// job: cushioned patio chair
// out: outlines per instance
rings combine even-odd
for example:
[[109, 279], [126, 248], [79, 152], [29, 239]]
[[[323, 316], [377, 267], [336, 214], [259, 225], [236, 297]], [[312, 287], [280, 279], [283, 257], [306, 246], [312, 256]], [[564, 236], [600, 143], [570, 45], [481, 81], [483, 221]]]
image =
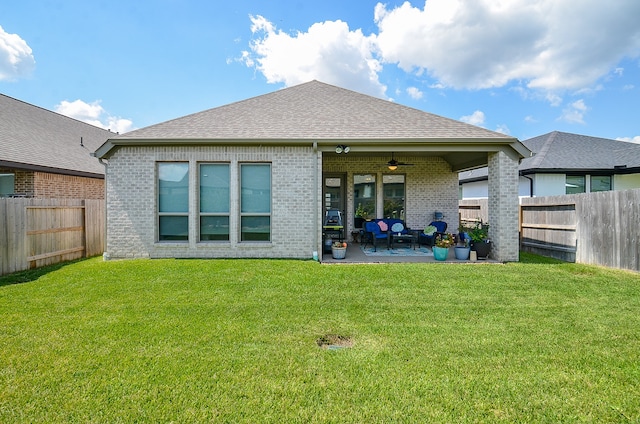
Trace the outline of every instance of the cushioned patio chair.
[[374, 247], [374, 251], [377, 251], [377, 245], [382, 242], [388, 246], [388, 233], [382, 231], [378, 223], [374, 221], [369, 221], [365, 223], [364, 234], [364, 248], [370, 242]]
[[436, 231], [430, 234], [425, 234], [424, 232], [419, 235], [419, 245], [426, 245], [430, 247], [434, 247], [436, 238], [440, 233], [440, 235], [445, 234], [448, 224], [443, 221], [433, 221], [427, 226], [435, 227]]

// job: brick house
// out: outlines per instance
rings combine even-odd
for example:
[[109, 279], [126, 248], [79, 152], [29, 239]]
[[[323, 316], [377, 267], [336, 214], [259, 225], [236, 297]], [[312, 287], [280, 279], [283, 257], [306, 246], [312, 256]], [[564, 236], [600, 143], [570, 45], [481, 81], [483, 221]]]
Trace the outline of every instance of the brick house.
[[410, 228], [424, 228], [433, 218], [435, 211], [443, 212], [452, 230], [458, 226], [458, 171], [488, 165], [490, 172], [490, 215], [494, 258], [503, 261], [518, 261], [518, 219], [517, 172], [519, 160], [531, 154], [517, 139], [470, 125], [316, 81], [303, 84], [158, 124], [109, 139], [94, 154], [106, 162], [107, 208], [107, 237], [105, 258], [162, 257], [191, 258], [311, 258], [314, 252], [322, 252], [324, 211], [330, 207], [342, 211], [347, 234], [353, 230], [356, 210], [365, 208], [371, 217], [395, 216], [405, 220]]
[[104, 199], [104, 166], [90, 154], [114, 134], [114, 133], [4, 95], [0, 94], [0, 196], [12, 197], [61, 198]]

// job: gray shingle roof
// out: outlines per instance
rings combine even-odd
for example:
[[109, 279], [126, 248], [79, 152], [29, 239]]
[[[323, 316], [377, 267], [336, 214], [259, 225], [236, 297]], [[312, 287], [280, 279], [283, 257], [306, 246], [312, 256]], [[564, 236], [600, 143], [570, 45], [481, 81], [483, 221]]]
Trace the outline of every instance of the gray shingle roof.
[[[0, 166], [16, 165], [21, 167], [34, 168], [67, 174], [94, 176], [104, 176], [104, 166], [90, 154], [115, 134], [102, 129], [4, 95], [0, 93]], [[84, 147], [80, 145], [81, 136]]]
[[514, 139], [508, 136], [458, 121], [428, 113], [409, 107], [316, 81], [306, 83], [242, 101], [204, 111], [123, 134], [119, 139], [223, 139], [234, 140], [244, 139], [278, 140], [297, 139], [301, 140], [408, 139]]
[[[566, 172], [575, 171], [614, 171], [616, 167], [626, 167], [626, 170], [640, 169], [640, 144], [563, 132], [556, 131], [544, 134], [521, 142], [536, 155], [522, 160], [519, 168], [520, 174], [530, 174], [535, 172], [554, 171]], [[486, 179], [488, 174], [487, 167], [474, 170], [461, 172], [459, 176], [460, 181], [466, 182]]]
[[531, 150], [536, 153], [533, 157], [522, 160], [519, 171], [536, 170], [612, 170], [617, 166], [625, 166], [629, 168], [640, 168], [640, 144], [562, 132], [555, 131], [550, 133], [529, 139], [521, 142]]

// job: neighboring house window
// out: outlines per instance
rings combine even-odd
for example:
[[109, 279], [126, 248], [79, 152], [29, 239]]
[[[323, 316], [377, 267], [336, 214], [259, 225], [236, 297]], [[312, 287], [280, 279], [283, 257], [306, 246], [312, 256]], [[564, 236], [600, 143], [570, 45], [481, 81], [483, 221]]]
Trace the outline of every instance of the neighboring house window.
[[4, 196], [13, 195], [14, 193], [15, 182], [15, 178], [14, 174], [0, 174], [0, 196]]
[[371, 219], [372, 218], [376, 218], [376, 176], [373, 174], [364, 174], [360, 175], [354, 175], [354, 210], [361, 212], [363, 217]]
[[230, 190], [230, 169], [229, 164], [200, 164], [200, 241], [229, 241]]
[[567, 175], [565, 180], [566, 194], [573, 194], [584, 193], [586, 192], [585, 179], [585, 175], [578, 175], [570, 176], [572, 175]]
[[240, 206], [240, 228], [241, 241], [270, 241], [271, 227], [271, 164], [266, 164], [247, 163], [240, 165], [240, 187], [241, 191]]
[[158, 163], [158, 237], [159, 241], [188, 241], [189, 227], [188, 223], [189, 219], [188, 215], [189, 211], [189, 163], [164, 163]]
[[593, 192], [609, 191], [612, 189], [611, 180], [611, 176], [590, 176], [590, 191]]
[[383, 175], [383, 203], [384, 207], [383, 216], [386, 218], [394, 218], [405, 219], [405, 175], [394, 174], [392, 175]]

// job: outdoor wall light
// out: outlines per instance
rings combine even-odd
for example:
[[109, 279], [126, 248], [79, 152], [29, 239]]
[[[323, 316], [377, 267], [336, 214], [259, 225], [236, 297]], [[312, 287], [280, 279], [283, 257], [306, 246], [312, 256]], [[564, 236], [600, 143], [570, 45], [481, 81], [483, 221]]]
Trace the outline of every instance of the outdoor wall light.
[[349, 153], [350, 149], [350, 147], [345, 145], [337, 145], [335, 149], [335, 151], [337, 154], [346, 153], [344, 154]]

